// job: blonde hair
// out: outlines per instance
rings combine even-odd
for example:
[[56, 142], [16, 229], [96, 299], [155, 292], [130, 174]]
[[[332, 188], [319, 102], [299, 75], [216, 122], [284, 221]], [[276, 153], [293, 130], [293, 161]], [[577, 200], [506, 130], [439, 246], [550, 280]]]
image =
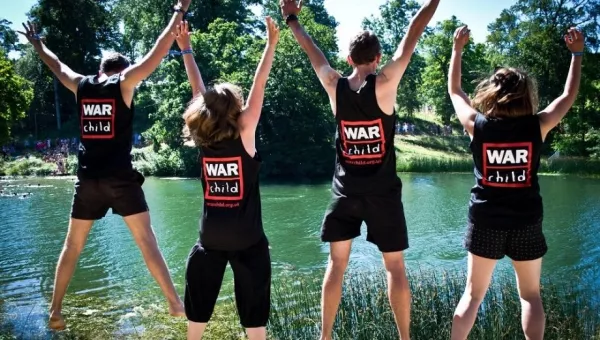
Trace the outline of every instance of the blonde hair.
[[239, 137], [238, 119], [241, 113], [244, 102], [242, 89], [235, 85], [228, 83], [216, 85], [210, 89], [203, 95], [199, 95], [190, 103], [183, 116], [186, 125], [184, 128], [184, 136], [192, 139], [196, 146], [209, 146], [224, 140], [231, 139], [235, 139]]
[[472, 106], [477, 110], [488, 117], [503, 118], [517, 117], [537, 114], [538, 104], [538, 98], [536, 82], [523, 71], [513, 68], [500, 68], [489, 78], [484, 80], [476, 87], [475, 96], [472, 101]]

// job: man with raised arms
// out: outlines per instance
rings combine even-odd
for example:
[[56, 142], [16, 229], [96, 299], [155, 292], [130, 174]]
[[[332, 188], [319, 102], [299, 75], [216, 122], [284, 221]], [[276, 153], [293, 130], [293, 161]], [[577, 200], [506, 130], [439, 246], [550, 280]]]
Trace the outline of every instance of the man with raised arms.
[[341, 298], [343, 278], [350, 256], [352, 239], [359, 236], [362, 223], [367, 222], [367, 240], [377, 245], [382, 253], [388, 279], [388, 295], [398, 330], [402, 339], [409, 339], [410, 315], [410, 292], [404, 264], [403, 251], [408, 248], [408, 237], [401, 195], [401, 182], [396, 173], [396, 159], [394, 141], [396, 119], [395, 106], [398, 87], [419, 39], [438, 7], [439, 0], [427, 0], [409, 25], [407, 33], [390, 62], [377, 75], [377, 69], [381, 60], [381, 48], [377, 37], [371, 32], [365, 31], [358, 34], [350, 44], [348, 63], [354, 68], [350, 77], [343, 77], [332, 68], [322, 52], [304, 30], [298, 19], [302, 4], [297, 4], [295, 0], [280, 0], [282, 12], [297, 41], [307, 54], [317, 75], [328, 95], [336, 122], [336, 160], [332, 191], [333, 199], [323, 221], [321, 239], [330, 243], [330, 255], [322, 289], [322, 319], [321, 340], [332, 339], [333, 326]]
[[192, 0], [179, 0], [169, 23], [150, 52], [134, 65], [130, 65], [129, 60], [120, 54], [112, 53], [102, 60], [98, 76], [84, 76], [73, 71], [43, 44], [31, 23], [23, 24], [25, 31], [20, 33], [27, 38], [41, 58], [63, 85], [76, 94], [80, 124], [80, 139], [77, 177], [68, 231], [57, 266], [50, 312], [49, 327], [60, 331], [66, 327], [62, 312], [62, 302], [94, 221], [103, 218], [109, 209], [123, 217], [141, 251], [149, 271], [158, 283], [168, 301], [170, 315], [185, 316], [183, 305], [175, 289], [166, 264], [160, 251], [150, 222], [150, 218], [142, 186], [144, 177], [133, 169], [131, 156], [132, 142], [132, 125], [134, 113], [134, 93], [136, 86], [155, 71], [175, 40], [171, 33], [182, 20]]

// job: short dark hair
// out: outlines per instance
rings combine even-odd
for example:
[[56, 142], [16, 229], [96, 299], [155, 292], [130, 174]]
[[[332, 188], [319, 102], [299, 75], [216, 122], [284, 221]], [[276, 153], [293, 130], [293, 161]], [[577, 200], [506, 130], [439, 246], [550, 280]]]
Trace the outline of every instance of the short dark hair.
[[111, 52], [104, 57], [101, 62], [100, 69], [101, 73], [109, 73], [113, 72], [117, 73], [121, 72], [130, 66], [130, 60], [126, 57], [121, 54], [115, 52]]
[[378, 38], [373, 32], [369, 31], [363, 31], [357, 35], [353, 38], [350, 44], [349, 52], [352, 59], [355, 65], [361, 65], [368, 64], [376, 60], [377, 56], [381, 55], [381, 46]]

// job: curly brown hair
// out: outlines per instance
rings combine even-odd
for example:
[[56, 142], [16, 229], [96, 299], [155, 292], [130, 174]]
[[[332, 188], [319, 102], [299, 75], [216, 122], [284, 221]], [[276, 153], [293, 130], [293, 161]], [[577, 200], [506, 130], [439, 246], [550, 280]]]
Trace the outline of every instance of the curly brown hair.
[[472, 101], [472, 106], [477, 110], [488, 117], [503, 118], [524, 116], [537, 114], [538, 105], [539, 103], [538, 98], [537, 87], [534, 79], [528, 76], [524, 71], [514, 68], [499, 68], [492, 76], [484, 80], [476, 87], [475, 96]]
[[183, 116], [186, 125], [184, 129], [184, 136], [192, 139], [197, 146], [209, 146], [224, 140], [231, 139], [235, 139], [239, 137], [238, 119], [241, 113], [244, 103], [242, 88], [229, 83], [215, 85], [203, 95], [199, 95], [190, 103]]

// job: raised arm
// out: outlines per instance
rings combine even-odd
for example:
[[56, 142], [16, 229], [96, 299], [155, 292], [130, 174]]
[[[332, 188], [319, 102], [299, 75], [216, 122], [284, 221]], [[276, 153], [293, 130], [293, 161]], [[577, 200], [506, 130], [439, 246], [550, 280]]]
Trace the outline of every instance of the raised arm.
[[185, 21], [178, 25], [177, 26], [175, 36], [176, 41], [183, 55], [183, 58], [186, 71], [192, 90], [193, 98], [199, 94], [203, 95], [206, 91], [204, 83], [202, 79], [201, 74], [193, 55], [190, 39], [189, 23]]
[[267, 43], [263, 54], [256, 71], [252, 87], [248, 96], [247, 102], [238, 120], [242, 133], [254, 136], [261, 114], [266, 86], [273, 62], [276, 48], [279, 38], [279, 30], [272, 18], [266, 16], [266, 23], [268, 34]]
[[295, 38], [308, 56], [313, 67], [320, 81], [330, 97], [335, 96], [337, 81], [342, 77], [339, 73], [333, 69], [323, 53], [317, 46], [299, 22], [298, 17], [302, 7], [302, 0], [297, 5], [296, 0], [280, 0], [280, 4], [282, 13], [292, 32]]
[[392, 91], [396, 93], [401, 80], [407, 68], [419, 40], [425, 29], [436, 11], [439, 4], [440, 0], [427, 0], [420, 9], [410, 23], [406, 34], [400, 44], [391, 60], [382, 69], [378, 77], [378, 86], [384, 86], [386, 90]]
[[573, 105], [577, 97], [580, 84], [583, 53], [585, 40], [583, 34], [578, 30], [574, 28], [570, 28], [567, 35], [564, 38], [568, 48], [572, 53], [572, 57], [570, 67], [563, 94], [552, 102], [549, 106], [539, 113], [541, 131], [543, 140], [545, 140], [549, 132], [556, 126], [557, 126]]
[[57, 56], [45, 46], [37, 34], [35, 25], [29, 22], [27, 24], [23, 24], [25, 31], [18, 31], [18, 33], [24, 35], [34, 48], [42, 60], [49, 68], [62, 84], [76, 95], [78, 86], [83, 77], [83, 75], [77, 73], [61, 62]]
[[169, 50], [173, 43], [174, 37], [171, 33], [182, 20], [184, 12], [188, 10], [191, 0], [179, 0], [179, 3], [174, 7], [179, 10], [173, 14], [169, 23], [160, 35], [152, 49], [143, 57], [141, 61], [129, 67], [122, 73], [121, 86], [131, 91], [142, 81], [152, 74], [159, 65], [164, 57], [168, 54]]
[[470, 136], [473, 136], [474, 124], [477, 112], [471, 105], [470, 99], [467, 96], [462, 89], [461, 81], [462, 53], [464, 48], [469, 41], [470, 35], [470, 31], [466, 25], [457, 29], [454, 36], [454, 42], [449, 71], [448, 88], [448, 92], [459, 120]]

